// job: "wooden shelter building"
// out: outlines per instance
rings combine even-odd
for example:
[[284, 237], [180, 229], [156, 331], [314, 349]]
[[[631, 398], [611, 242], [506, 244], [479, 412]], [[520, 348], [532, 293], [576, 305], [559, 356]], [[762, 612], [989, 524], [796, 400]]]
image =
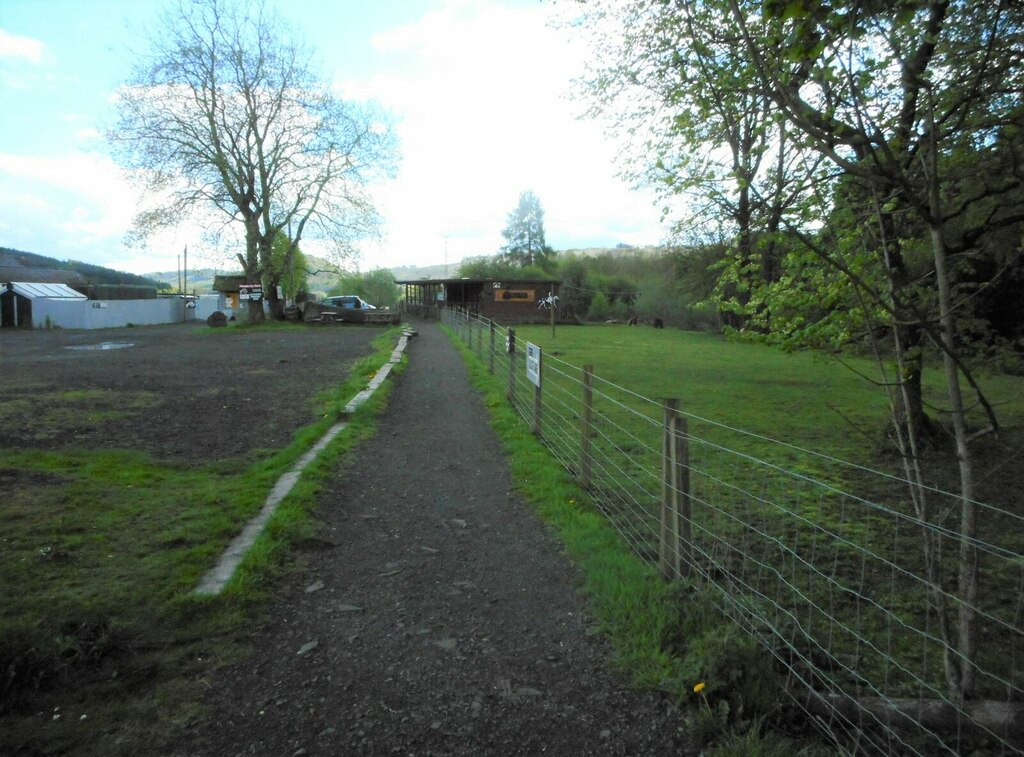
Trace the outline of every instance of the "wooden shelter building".
[[[506, 280], [461, 278], [457, 279], [428, 279], [397, 281], [398, 285], [404, 287], [403, 310], [411, 315], [428, 318], [436, 318], [443, 307], [465, 310], [500, 323], [547, 323], [551, 317], [548, 303], [551, 296], [558, 297], [560, 280]], [[556, 320], [561, 311], [556, 307]]]

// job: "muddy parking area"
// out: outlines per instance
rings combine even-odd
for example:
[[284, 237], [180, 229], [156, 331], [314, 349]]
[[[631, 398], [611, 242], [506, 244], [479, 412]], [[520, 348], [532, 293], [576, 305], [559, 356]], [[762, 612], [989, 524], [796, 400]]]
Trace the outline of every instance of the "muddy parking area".
[[205, 463], [246, 454], [255, 447], [278, 448], [288, 445], [295, 430], [317, 419], [317, 396], [346, 380], [353, 362], [371, 352], [371, 341], [382, 333], [381, 328], [360, 326], [331, 327], [210, 329], [204, 325], [176, 324], [93, 331], [62, 330], [40, 331], [0, 330], [0, 449], [63, 449], [75, 447], [133, 449], [186, 465]]

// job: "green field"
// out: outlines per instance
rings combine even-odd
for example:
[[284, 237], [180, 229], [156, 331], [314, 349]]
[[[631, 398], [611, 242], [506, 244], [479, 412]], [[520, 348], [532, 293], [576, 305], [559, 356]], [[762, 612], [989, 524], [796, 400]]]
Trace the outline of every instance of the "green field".
[[[746, 434], [732, 434], [724, 427], [735, 428], [826, 456], [885, 471], [900, 470], [886, 443], [888, 410], [885, 390], [871, 381], [883, 380], [875, 362], [858, 356], [846, 356], [842, 363], [814, 351], [789, 352], [756, 343], [730, 340], [713, 334], [610, 325], [558, 328], [553, 338], [550, 326], [517, 327], [517, 339], [541, 345], [546, 356], [557, 358], [546, 365], [579, 379], [573, 368], [591, 364], [596, 377], [655, 401], [670, 397], [680, 398], [682, 411], [714, 422], [715, 426], [694, 421], [690, 433], [715, 437], [725, 445], [781, 464], [788, 463], [825, 474], [825, 463], [787, 448]], [[1017, 478], [1024, 440], [1024, 377], [982, 373], [978, 379], [997, 411], [1002, 427], [998, 438], [987, 437], [975, 445], [979, 498], [994, 505], [1012, 506], [1018, 486], [1024, 479]], [[956, 486], [956, 463], [949, 450], [933, 452], [931, 470], [949, 490]], [[947, 406], [939, 365], [925, 370], [925, 399], [933, 409]], [[569, 395], [579, 392], [574, 386], [567, 386]], [[945, 420], [940, 412], [932, 411], [937, 419]], [[982, 425], [980, 412], [974, 420]]]
[[[662, 451], [661, 398], [678, 398], [688, 421], [692, 538], [682, 540], [691, 551], [683, 571], [714, 596], [720, 610], [764, 646], [800, 685], [855, 697], [942, 699], [947, 696], [934, 590], [927, 580], [921, 534], [926, 531], [942, 549], [937, 575], [947, 598], [946, 618], [955, 618], [959, 507], [957, 492], [957, 463], [952, 448], [932, 448], [921, 460], [931, 512], [926, 523], [917, 519], [899, 459], [887, 439], [887, 402], [876, 365], [855, 355], [838, 362], [812, 352], [787, 353], [768, 346], [697, 333], [606, 325], [585, 327], [517, 327], [515, 405], [526, 426], [535, 419], [535, 395], [523, 368], [526, 341], [543, 347], [542, 436], [547, 449], [578, 478], [581, 470], [581, 365], [594, 366], [591, 496], [595, 505], [637, 554], [652, 563], [658, 562]], [[984, 502], [979, 517], [980, 575], [977, 697], [996, 700], [1015, 699], [1024, 688], [1024, 669], [1019, 663], [1024, 645], [1018, 614], [1022, 601], [1024, 482], [1024, 377], [982, 373], [978, 379], [1000, 415], [1001, 432], [974, 440], [976, 497]], [[489, 361], [487, 326], [453, 321], [453, 328], [486, 365]], [[925, 393], [933, 417], [942, 422], [943, 391], [937, 369], [926, 372]], [[495, 380], [508, 392], [508, 359], [501, 349], [495, 356]], [[945, 737], [923, 730], [907, 738], [925, 749]]]

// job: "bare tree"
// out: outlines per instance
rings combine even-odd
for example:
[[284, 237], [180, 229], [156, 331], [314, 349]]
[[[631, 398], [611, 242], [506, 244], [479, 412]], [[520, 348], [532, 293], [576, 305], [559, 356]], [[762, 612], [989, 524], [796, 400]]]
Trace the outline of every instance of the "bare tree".
[[[180, 0], [163, 15], [160, 25], [148, 38], [149, 53], [141, 57], [127, 85], [118, 92], [118, 122], [108, 135], [119, 163], [131, 170], [146, 189], [146, 200], [133, 225], [139, 239], [201, 214], [213, 219], [210, 228], [242, 229], [244, 251], [236, 255], [250, 283], [264, 283], [275, 314], [280, 310], [270, 257], [275, 238], [284, 233], [290, 241], [289, 257], [304, 237], [327, 240], [338, 259], [349, 256], [353, 241], [376, 232], [379, 219], [368, 192], [371, 183], [392, 171], [397, 151], [392, 131], [374, 108], [341, 100], [313, 68], [310, 56], [281, 18], [271, 15], [259, 0]], [[250, 303], [249, 322], [263, 320], [261, 303]]]

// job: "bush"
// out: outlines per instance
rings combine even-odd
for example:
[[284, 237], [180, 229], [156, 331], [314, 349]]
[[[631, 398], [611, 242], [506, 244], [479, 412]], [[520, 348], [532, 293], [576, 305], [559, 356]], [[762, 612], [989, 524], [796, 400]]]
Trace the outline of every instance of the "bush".
[[661, 278], [645, 280], [640, 286], [635, 310], [639, 316], [646, 319], [660, 318], [667, 324], [688, 330], [701, 331], [718, 331], [721, 327], [717, 312], [713, 307], [694, 304], [692, 296], [680, 291], [677, 283], [669, 279]]
[[597, 292], [591, 300], [587, 315], [589, 320], [602, 321], [609, 319], [611, 316], [611, 305], [606, 295], [602, 292]]

